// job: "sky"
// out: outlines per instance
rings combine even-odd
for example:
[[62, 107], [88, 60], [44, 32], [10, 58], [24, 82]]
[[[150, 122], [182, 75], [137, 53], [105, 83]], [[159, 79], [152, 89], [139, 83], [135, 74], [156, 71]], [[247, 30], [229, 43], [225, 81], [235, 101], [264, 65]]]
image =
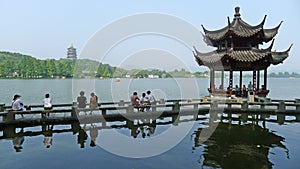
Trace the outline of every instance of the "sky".
[[[49, 1], [31, 0], [12, 0], [6, 1], [0, 0], [0, 51], [17, 52], [30, 55], [40, 59], [52, 58], [57, 59], [66, 57], [66, 50], [72, 43], [77, 49], [78, 57], [82, 58], [93, 49], [97, 49], [95, 59], [105, 63], [126, 68], [143, 68], [147, 69], [158, 68], [169, 70], [183, 68], [193, 71], [199, 71], [203, 70], [196, 63], [191, 50], [194, 45], [201, 51], [206, 52], [210, 50], [205, 46], [200, 32], [202, 32], [201, 23], [209, 30], [221, 29], [227, 25], [227, 15], [232, 21], [235, 7], [239, 6], [242, 19], [252, 25], [256, 25], [262, 21], [263, 17], [267, 14], [267, 18], [264, 28], [273, 28], [283, 21], [275, 40], [273, 50], [284, 51], [293, 43], [289, 58], [282, 64], [270, 67], [270, 71], [291, 71], [300, 72], [300, 59], [297, 55], [300, 51], [300, 40], [299, 36], [300, 24], [300, 1], [294, 0], [279, 1], [269, 0], [260, 1], [256, 0], [212, 0], [208, 1], [190, 0], [185, 1], [173, 0], [141, 0], [137, 1], [127, 0], [94, 1], [90, 0], [53, 0]], [[145, 25], [149, 27], [161, 27], [156, 33], [132, 34], [127, 37], [117, 37], [127, 29], [135, 28]], [[132, 22], [130, 26], [123, 24], [134, 16], [143, 16], [150, 13], [159, 14], [163, 17], [156, 16], [149, 20], [143, 19], [138, 22]], [[109, 30], [109, 34], [103, 35], [105, 29]], [[262, 48], [268, 48], [269, 44], [263, 44]], [[166, 29], [170, 31], [158, 34]], [[172, 21], [176, 22], [177, 26], [172, 25]], [[193, 34], [193, 38], [186, 36]], [[115, 38], [115, 41], [108, 41]], [[95, 39], [98, 39], [95, 46]]]

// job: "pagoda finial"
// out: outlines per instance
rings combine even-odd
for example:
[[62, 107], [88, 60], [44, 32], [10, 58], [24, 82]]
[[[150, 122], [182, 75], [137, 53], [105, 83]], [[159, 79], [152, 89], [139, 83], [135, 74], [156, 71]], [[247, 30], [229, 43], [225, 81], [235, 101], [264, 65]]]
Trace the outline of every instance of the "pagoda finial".
[[228, 23], [228, 26], [230, 26], [230, 19], [228, 15], [227, 19]]
[[239, 14], [240, 7], [238, 6], [236, 7], [235, 8], [235, 13], [234, 17], [236, 18], [240, 18], [240, 12]]

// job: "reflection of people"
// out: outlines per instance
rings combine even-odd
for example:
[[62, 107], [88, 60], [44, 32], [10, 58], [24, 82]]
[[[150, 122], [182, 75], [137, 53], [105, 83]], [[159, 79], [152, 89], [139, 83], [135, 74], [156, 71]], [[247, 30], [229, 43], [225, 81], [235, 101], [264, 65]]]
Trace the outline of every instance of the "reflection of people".
[[77, 102], [78, 108], [86, 108], [87, 99], [84, 95], [84, 91], [80, 91], [80, 96], [77, 97]]
[[47, 131], [43, 132], [44, 138], [43, 142], [46, 148], [50, 148], [51, 144], [52, 146], [52, 142], [53, 138], [52, 140], [53, 132], [52, 134], [53, 124], [50, 128], [50, 125], [48, 125]]
[[138, 127], [136, 126], [132, 126], [131, 132], [131, 136], [133, 136], [133, 138], [137, 138], [137, 136], [139, 133], [140, 132]]
[[14, 148], [16, 152], [21, 152], [21, 149], [23, 149], [22, 145], [24, 142], [24, 136], [20, 136], [21, 133], [23, 133], [23, 127], [19, 133], [17, 133], [16, 137], [14, 137], [12, 141], [13, 141]]
[[143, 126], [142, 125], [139, 129], [139, 130], [141, 133], [142, 134], [142, 138], [145, 138], [146, 136], [146, 134], [144, 130], [145, 130], [145, 127]]
[[[20, 98], [21, 96], [16, 94], [15, 96], [14, 94], [14, 97], [12, 101], [12, 110], [17, 111], [23, 111], [24, 109], [24, 105]], [[22, 113], [21, 115], [22, 119], [24, 117]]]
[[86, 141], [88, 136], [84, 130], [85, 129], [80, 129], [78, 134], [77, 139], [78, 144], [80, 144], [80, 148], [84, 148], [85, 141]]
[[95, 125], [92, 124], [91, 126], [92, 128], [90, 130], [90, 135], [91, 139], [90, 146], [93, 147], [97, 145], [95, 143], [98, 136], [98, 130]]
[[153, 135], [155, 131], [156, 125], [152, 126], [149, 126], [146, 130], [148, 131], [147, 136]]

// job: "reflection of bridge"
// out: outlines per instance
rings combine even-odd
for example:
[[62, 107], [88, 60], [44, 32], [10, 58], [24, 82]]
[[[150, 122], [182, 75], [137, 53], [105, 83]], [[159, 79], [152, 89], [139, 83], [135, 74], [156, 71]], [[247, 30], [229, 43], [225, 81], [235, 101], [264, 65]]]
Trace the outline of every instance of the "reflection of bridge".
[[[77, 142], [83, 149], [90, 136], [90, 146], [95, 146], [95, 142], [99, 133], [101, 137], [101, 131], [112, 129], [127, 129], [131, 131], [128, 137], [142, 138], [158, 134], [154, 131], [159, 131], [157, 128], [168, 125], [176, 125], [180, 123], [197, 120], [204, 128], [199, 128], [194, 131], [192, 135], [194, 142], [193, 151], [197, 151], [198, 146], [204, 145], [204, 151], [200, 159], [201, 165], [209, 167], [224, 168], [232, 168], [233, 165], [237, 166], [250, 165], [244, 168], [272, 168], [272, 164], [268, 158], [270, 147], [279, 147], [288, 151], [282, 143], [285, 138], [278, 136], [265, 127], [266, 122], [282, 123], [276, 119], [276, 115], [266, 116], [268, 115], [259, 115], [242, 113], [242, 115], [230, 113], [222, 113], [221, 109], [214, 109], [209, 116], [205, 113], [196, 117], [192, 114], [185, 113], [183, 119], [179, 114], [175, 120], [173, 116], [155, 119], [148, 121], [144, 119], [138, 120], [127, 120], [126, 123], [119, 123], [118, 120], [105, 123], [95, 117], [100, 117], [100, 115], [87, 116], [83, 115], [78, 117], [91, 117], [83, 123], [75, 122], [68, 123], [65, 121], [45, 122], [41, 125], [37, 124], [21, 123], [13, 125], [3, 125], [1, 128], [3, 131], [0, 139], [18, 139], [23, 138], [27, 141], [26, 137], [44, 136], [52, 139], [53, 135], [65, 133], [72, 133], [77, 135]], [[203, 143], [201, 140], [201, 131], [205, 128], [210, 127], [211, 122], [219, 122], [218, 126], [209, 139]], [[284, 121], [293, 122], [297, 120], [288, 118]], [[219, 113], [223, 116], [213, 116]], [[237, 162], [237, 156], [241, 157]], [[258, 123], [262, 125], [261, 128]]]

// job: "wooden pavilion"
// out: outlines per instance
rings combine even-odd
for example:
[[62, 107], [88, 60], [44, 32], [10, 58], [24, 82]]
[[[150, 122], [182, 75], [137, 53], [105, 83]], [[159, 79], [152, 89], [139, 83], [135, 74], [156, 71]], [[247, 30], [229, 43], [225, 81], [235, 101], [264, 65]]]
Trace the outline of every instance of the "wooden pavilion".
[[[285, 51], [279, 52], [271, 51], [274, 42], [274, 38], [282, 22], [274, 28], [270, 29], [263, 29], [266, 18], [266, 14], [262, 21], [262, 22], [257, 25], [253, 26], [243, 21], [239, 12], [240, 7], [236, 7], [233, 21], [231, 23], [228, 16], [228, 25], [221, 29], [213, 31], [209, 31], [202, 25], [205, 34], [203, 34], [204, 40], [206, 44], [217, 48], [216, 50], [208, 53], [200, 53], [194, 46], [194, 55], [197, 62], [200, 66], [207, 66], [210, 70], [210, 85], [209, 92], [213, 95], [221, 94], [222, 93], [228, 95], [242, 93], [241, 89], [243, 85], [243, 71], [252, 71], [253, 75], [252, 84], [254, 93], [260, 96], [266, 96], [270, 90], [267, 90], [267, 69], [271, 64], [276, 65], [283, 62], [287, 58], [292, 45]], [[239, 72], [239, 90], [233, 90], [233, 72], [235, 71]], [[215, 74], [218, 70], [221, 75], [221, 83], [219, 88], [215, 88]], [[224, 90], [224, 71], [229, 71], [229, 86]], [[260, 49], [259, 45], [270, 42], [272, 41], [269, 47], [265, 49]], [[264, 72], [264, 79], [262, 87], [260, 89], [260, 72]]]

